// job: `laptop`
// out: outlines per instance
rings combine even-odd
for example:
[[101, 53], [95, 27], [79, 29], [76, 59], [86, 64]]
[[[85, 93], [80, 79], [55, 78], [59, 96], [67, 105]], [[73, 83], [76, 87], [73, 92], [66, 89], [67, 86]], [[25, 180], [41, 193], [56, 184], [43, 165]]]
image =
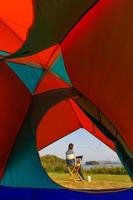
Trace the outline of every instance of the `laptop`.
[[83, 157], [83, 155], [79, 155], [81, 156], [76, 156], [76, 161], [78, 162], [82, 161]]

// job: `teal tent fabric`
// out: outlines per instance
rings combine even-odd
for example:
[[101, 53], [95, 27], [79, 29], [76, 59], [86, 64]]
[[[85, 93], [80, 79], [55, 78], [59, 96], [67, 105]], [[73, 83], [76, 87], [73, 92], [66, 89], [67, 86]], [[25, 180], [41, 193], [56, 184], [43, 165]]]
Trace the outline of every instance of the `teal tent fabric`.
[[2, 56], [6, 56], [10, 54], [9, 53], [4, 51], [0, 51], [0, 55]]
[[40, 159], [37, 151], [36, 144], [36, 138], [34, 133], [30, 125], [30, 123], [29, 119], [27, 119], [24, 124], [17, 138], [10, 156], [9, 159], [8, 163], [5, 169], [4, 175], [0, 183], [3, 186], [17, 187], [47, 188], [60, 188], [60, 186], [59, 186], [50, 179], [47, 174], [42, 167]]
[[60, 78], [69, 83], [71, 83], [71, 82], [67, 73], [64, 63], [62, 55], [60, 55], [56, 60], [51, 68], [51, 71], [60, 77]]
[[33, 67], [28, 65], [20, 64], [12, 62], [7, 62], [7, 63], [9, 66], [15, 73], [25, 85], [31, 93], [33, 93], [36, 87], [42, 76], [44, 72], [44, 69]]

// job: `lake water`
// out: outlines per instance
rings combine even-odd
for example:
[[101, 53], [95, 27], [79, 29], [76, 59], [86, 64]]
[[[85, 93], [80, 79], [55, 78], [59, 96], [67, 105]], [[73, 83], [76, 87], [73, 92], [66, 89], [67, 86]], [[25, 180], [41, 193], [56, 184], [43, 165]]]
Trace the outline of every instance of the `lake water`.
[[86, 169], [95, 168], [95, 167], [99, 168], [104, 167], [108, 168], [113, 167], [121, 167], [124, 165], [117, 163], [119, 164], [102, 164], [102, 163], [98, 165], [87, 165], [83, 164], [82, 167]]

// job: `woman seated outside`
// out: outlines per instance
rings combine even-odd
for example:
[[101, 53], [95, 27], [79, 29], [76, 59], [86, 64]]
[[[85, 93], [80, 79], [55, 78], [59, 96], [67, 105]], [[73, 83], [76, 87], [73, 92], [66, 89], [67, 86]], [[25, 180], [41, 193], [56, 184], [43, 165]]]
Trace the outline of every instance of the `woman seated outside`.
[[66, 153], [66, 162], [69, 168], [70, 167], [79, 166], [78, 172], [79, 174], [82, 178], [84, 181], [84, 177], [82, 173], [81, 166], [81, 162], [78, 161], [78, 163], [74, 154], [73, 148], [74, 146], [71, 142], [68, 146], [68, 149]]

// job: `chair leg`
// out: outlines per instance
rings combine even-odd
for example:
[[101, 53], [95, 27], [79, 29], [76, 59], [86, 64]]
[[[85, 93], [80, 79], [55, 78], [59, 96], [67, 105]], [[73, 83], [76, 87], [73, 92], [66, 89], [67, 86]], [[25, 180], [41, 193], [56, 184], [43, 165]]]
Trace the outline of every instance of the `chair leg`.
[[[68, 167], [68, 170], [70, 174], [73, 178], [75, 182], [78, 182], [76, 181], [80, 180], [83, 182], [83, 179], [78, 172], [79, 171], [79, 167], [75, 166], [72, 170]], [[76, 178], [76, 177], [77, 177], [77, 178]], [[77, 179], [79, 180], [76, 179], [79, 178]]]
[[70, 174], [73, 178], [76, 183], [76, 179], [73, 173], [74, 172], [69, 169], [71, 168], [68, 168]]
[[83, 180], [83, 179], [77, 171], [77, 175], [82, 182]]

